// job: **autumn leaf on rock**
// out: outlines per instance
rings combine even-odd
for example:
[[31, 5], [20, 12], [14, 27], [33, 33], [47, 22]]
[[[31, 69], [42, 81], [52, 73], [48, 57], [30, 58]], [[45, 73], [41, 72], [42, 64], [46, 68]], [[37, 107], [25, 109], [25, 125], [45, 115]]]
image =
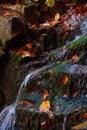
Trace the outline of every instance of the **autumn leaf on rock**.
[[60, 16], [60, 14], [58, 13], [55, 14], [55, 19], [56, 21], [59, 20]]
[[87, 119], [87, 113], [84, 113], [83, 118], [86, 119]]
[[65, 75], [60, 78], [60, 79], [63, 84], [66, 85], [69, 79], [67, 75]]
[[32, 49], [32, 43], [28, 43], [27, 45], [26, 43], [26, 47], [29, 49]]
[[49, 113], [49, 117], [52, 121], [54, 119], [54, 115], [51, 113], [50, 115]]
[[47, 101], [43, 101], [40, 106], [39, 109], [41, 112], [48, 112], [50, 109], [50, 101], [46, 100]]
[[74, 55], [69, 61], [73, 62], [73, 63], [77, 61], [78, 61], [79, 57], [76, 55]]
[[44, 90], [43, 92], [43, 96], [44, 100], [49, 96], [48, 90]]
[[50, 7], [53, 7], [55, 4], [55, 0], [46, 0], [45, 4]]
[[33, 103], [29, 101], [22, 101], [19, 103], [21, 106], [25, 106], [28, 105], [33, 106]]

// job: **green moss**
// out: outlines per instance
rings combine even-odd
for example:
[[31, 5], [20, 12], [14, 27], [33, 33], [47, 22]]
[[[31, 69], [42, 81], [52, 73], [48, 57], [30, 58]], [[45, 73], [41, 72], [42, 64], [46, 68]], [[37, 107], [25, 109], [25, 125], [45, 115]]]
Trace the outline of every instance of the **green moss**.
[[22, 57], [16, 54], [15, 53], [14, 59], [16, 62], [16, 64], [19, 64], [22, 59]]
[[87, 34], [83, 36], [79, 38], [79, 39], [72, 42], [66, 47], [69, 49], [73, 49], [77, 48], [82, 47], [87, 43]]
[[0, 40], [0, 47], [5, 47], [6, 43], [6, 41], [4, 40]]
[[60, 63], [56, 65], [52, 68], [53, 72], [52, 74], [54, 75], [58, 75], [59, 72], [63, 70], [62, 69], [69, 63], [66, 61], [62, 62], [60, 62]]

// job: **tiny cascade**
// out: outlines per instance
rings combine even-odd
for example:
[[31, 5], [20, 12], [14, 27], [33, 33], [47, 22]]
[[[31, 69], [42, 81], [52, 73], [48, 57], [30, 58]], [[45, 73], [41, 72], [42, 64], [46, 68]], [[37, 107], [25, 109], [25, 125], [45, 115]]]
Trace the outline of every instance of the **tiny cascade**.
[[16, 107], [18, 103], [23, 90], [27, 85], [27, 83], [41, 71], [45, 69], [45, 67], [42, 68], [34, 71], [33, 71], [29, 73], [25, 76], [25, 78], [21, 84], [18, 94], [17, 98], [14, 104], [6, 107], [7, 108], [3, 108], [5, 109], [1, 111], [3, 112], [0, 113], [0, 130], [15, 130], [15, 125], [16, 111]]
[[63, 126], [63, 130], [66, 130], [66, 125], [67, 115], [64, 116]]

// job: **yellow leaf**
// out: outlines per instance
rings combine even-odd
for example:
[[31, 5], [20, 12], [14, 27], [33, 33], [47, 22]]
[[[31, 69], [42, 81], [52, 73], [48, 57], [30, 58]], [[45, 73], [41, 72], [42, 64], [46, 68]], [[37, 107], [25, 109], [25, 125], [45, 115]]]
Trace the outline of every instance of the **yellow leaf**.
[[55, 14], [55, 19], [56, 21], [59, 20], [60, 16], [60, 14], [58, 13]]
[[41, 112], [48, 112], [50, 109], [50, 101], [46, 100], [47, 101], [43, 101], [40, 106], [39, 109]]
[[46, 0], [45, 4], [49, 7], [53, 7], [55, 4], [55, 0]]

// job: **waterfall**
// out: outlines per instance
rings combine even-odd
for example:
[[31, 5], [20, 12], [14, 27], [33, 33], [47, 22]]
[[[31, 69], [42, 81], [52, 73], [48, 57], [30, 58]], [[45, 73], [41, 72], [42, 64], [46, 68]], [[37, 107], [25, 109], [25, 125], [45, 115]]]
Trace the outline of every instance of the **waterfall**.
[[15, 130], [14, 126], [15, 126], [16, 111], [16, 107], [19, 101], [19, 99], [23, 90], [27, 85], [27, 84], [30, 80], [31, 79], [37, 75], [38, 75], [38, 73], [45, 69], [50, 67], [51, 66], [48, 67], [44, 66], [46, 67], [42, 67], [42, 68], [31, 72], [26, 75], [22, 83], [21, 84], [18, 94], [17, 98], [14, 104], [9, 106], [8, 106], [3, 110], [2, 111], [0, 114], [0, 130]]
[[64, 116], [63, 126], [63, 130], [66, 130], [66, 123], [67, 115]]

